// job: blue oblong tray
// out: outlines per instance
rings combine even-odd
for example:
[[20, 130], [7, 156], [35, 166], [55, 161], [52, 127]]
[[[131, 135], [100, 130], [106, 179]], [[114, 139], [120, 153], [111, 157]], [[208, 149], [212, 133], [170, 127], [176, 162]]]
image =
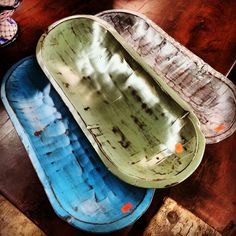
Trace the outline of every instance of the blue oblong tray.
[[68, 109], [64, 104], [59, 96], [51, 86], [48, 80], [39, 67], [34, 57], [27, 57], [16, 64], [7, 72], [3, 80], [1, 91], [1, 97], [8, 113], [28, 153], [32, 163], [43, 186], [50, 202], [58, 216], [62, 218], [74, 226], [86, 231], [95, 232], [109, 232], [123, 228], [131, 224], [141, 216], [146, 210], [150, 204], [154, 193], [154, 189], [143, 189], [132, 186], [123, 182], [109, 172], [100, 160], [93, 148], [73, 118]]

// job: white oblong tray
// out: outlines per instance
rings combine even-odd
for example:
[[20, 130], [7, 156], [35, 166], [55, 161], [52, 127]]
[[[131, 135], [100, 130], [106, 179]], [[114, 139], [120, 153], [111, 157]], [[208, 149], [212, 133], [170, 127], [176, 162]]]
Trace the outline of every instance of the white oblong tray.
[[201, 123], [201, 128], [206, 138], [206, 143], [216, 143], [230, 136], [236, 129], [236, 87], [229, 79], [215, 70], [193, 53], [176, 41], [152, 21], [145, 16], [136, 12], [125, 10], [107, 10], [96, 15], [111, 24], [117, 31], [139, 54], [160, 76], [165, 82], [177, 92], [182, 99], [189, 103], [198, 117]]

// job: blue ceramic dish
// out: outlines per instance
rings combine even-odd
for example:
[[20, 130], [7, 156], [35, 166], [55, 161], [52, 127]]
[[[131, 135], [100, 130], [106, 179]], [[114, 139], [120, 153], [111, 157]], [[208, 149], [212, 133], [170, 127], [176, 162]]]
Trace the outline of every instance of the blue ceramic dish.
[[96, 153], [64, 104], [59, 96], [51, 86], [48, 80], [39, 67], [34, 57], [29, 57], [22, 60], [12, 67], [7, 73], [4, 78], [1, 89], [2, 100], [11, 119], [27, 151], [51, 204], [58, 216], [62, 218], [74, 226], [86, 231], [95, 232], [108, 232], [120, 229], [131, 224], [141, 216], [147, 209], [152, 199], [154, 193], [154, 189], [143, 189], [132, 186], [123, 182], [111, 174], [102, 163]]

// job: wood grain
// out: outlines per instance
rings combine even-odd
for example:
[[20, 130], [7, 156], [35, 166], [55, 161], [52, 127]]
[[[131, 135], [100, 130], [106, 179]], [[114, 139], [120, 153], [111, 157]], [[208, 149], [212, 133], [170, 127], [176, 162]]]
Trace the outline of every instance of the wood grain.
[[[126, 8], [132, 10], [137, 10], [153, 20], [169, 34], [182, 43], [216, 69], [226, 75], [236, 58], [236, 5], [236, 1], [232, 0], [223, 1], [217, 0], [197, 0], [193, 1], [183, 0], [176, 1], [173, 7], [173, 0], [144, 0], [134, 0], [130, 1], [122, 0], [111, 1], [107, 0], [96, 1], [92, 0], [60, 0], [56, 2], [51, 0], [24, 0], [14, 15], [20, 26], [20, 36], [12, 46], [0, 50], [0, 78], [11, 65], [26, 56], [34, 54], [37, 41], [48, 25], [61, 18], [68, 15], [86, 13], [94, 14], [100, 11], [112, 8]], [[236, 211], [236, 191], [235, 187], [236, 171], [235, 157], [236, 133], [226, 140], [220, 143], [207, 146], [203, 162], [194, 175], [183, 183], [170, 189], [158, 191], [151, 206], [146, 214], [136, 223], [129, 235], [141, 235], [144, 228], [161, 204], [163, 196], [167, 196], [170, 190], [171, 197], [225, 235], [236, 235]], [[0, 191], [23, 212], [38, 225], [49, 235], [89, 235], [77, 230], [61, 220], [56, 216], [51, 207], [26, 153], [1, 103], [0, 104]], [[111, 235], [126, 235], [130, 229], [126, 229], [126, 231], [118, 232]], [[235, 82], [235, 77], [231, 79]]]
[[232, 17], [236, 15], [236, 1], [232, 0], [224, 1], [218, 0], [214, 1], [210, 0], [205, 1], [201, 0], [190, 1], [182, 0], [177, 1], [167, 0], [155, 1], [157, 0], [138, 0], [132, 1], [121, 0], [113, 2], [113, 8], [123, 8], [137, 11], [144, 14], [151, 19], [172, 37], [196, 54], [221, 73], [226, 74], [236, 57], [236, 17]]
[[170, 196], [209, 224], [215, 227], [218, 231], [222, 232], [229, 226], [231, 226], [226, 235], [236, 235], [236, 187], [235, 183], [236, 175], [236, 166], [234, 162], [236, 155], [235, 151], [236, 141], [236, 135], [234, 132], [234, 135], [223, 141], [217, 144], [207, 146], [203, 160], [196, 172], [188, 179], [180, 185], [172, 188], [171, 191]]
[[0, 235], [5, 236], [12, 236], [17, 235], [26, 236], [30, 235], [39, 236], [45, 236], [45, 234], [34, 224], [27, 218], [16, 208], [8, 201], [1, 195], [0, 196]]

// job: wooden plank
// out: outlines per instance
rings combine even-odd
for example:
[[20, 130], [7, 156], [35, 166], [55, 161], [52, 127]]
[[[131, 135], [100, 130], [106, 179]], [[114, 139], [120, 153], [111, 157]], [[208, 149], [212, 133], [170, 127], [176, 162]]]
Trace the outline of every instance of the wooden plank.
[[8, 201], [1, 195], [0, 196], [0, 235], [5, 236], [12, 236], [16, 235], [27, 236], [31, 235], [38, 236], [45, 236], [45, 234], [30, 220], [24, 215]]
[[177, 235], [188, 236], [199, 236], [203, 235], [214, 236], [218, 236], [222, 235], [214, 229], [199, 218], [181, 206], [176, 202], [170, 198], [166, 198], [163, 205], [158, 212], [153, 218], [142, 236], [173, 236]]
[[14, 128], [10, 120], [11, 119], [7, 119], [5, 123], [1, 125], [0, 134], [0, 142], [1, 140], [2, 139], [11, 132]]
[[0, 99], [0, 119], [1, 117], [0, 122], [0, 127], [5, 124], [8, 119], [9, 119], [8, 115], [6, 111], [3, 107], [2, 101]]

